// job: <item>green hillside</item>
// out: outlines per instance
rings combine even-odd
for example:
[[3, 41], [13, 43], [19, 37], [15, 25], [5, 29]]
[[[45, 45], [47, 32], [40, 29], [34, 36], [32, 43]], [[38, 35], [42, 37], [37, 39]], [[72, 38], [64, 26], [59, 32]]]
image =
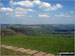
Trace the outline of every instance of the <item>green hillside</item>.
[[72, 25], [35, 25], [31, 26], [33, 25], [28, 26], [22, 25], [10, 25], [6, 27], [3, 26], [2, 30], [1, 28], [1, 34], [2, 32], [1, 37], [2, 37], [1, 40], [2, 44], [15, 46], [18, 47], [28, 48], [29, 49], [41, 51], [49, 53], [57, 54], [62, 51], [63, 53], [64, 51], [71, 52], [72, 51], [73, 53], [74, 49], [74, 29]]
[[1, 39], [2, 43], [2, 44], [15, 46], [20, 47], [22, 47], [35, 50], [42, 51], [50, 53], [58, 54], [58, 52], [63, 51], [73, 51], [74, 49], [74, 39], [72, 38], [63, 38], [53, 37], [49, 37], [43, 36], [45, 37], [37, 36], [32, 37], [34, 36], [28, 36], [18, 35], [16, 36], [2, 36], [2, 41]]

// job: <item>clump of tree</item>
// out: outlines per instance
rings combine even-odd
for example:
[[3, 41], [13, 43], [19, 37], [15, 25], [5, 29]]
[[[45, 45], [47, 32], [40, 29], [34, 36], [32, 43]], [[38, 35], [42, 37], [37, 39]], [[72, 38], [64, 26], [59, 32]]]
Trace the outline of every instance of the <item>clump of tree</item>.
[[18, 34], [16, 32], [10, 29], [6, 28], [1, 30], [1, 35], [11, 35], [12, 36]]

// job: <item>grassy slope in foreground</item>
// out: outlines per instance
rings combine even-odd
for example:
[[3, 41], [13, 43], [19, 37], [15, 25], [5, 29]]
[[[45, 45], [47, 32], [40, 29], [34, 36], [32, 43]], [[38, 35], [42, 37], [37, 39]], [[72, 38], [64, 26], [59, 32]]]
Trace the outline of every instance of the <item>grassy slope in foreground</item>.
[[2, 41], [1, 39], [2, 43], [2, 44], [16, 46], [17, 47], [21, 47], [35, 50], [42, 51], [50, 53], [56, 54], [60, 51], [73, 51], [74, 49], [74, 39], [72, 38], [63, 38], [53, 37], [49, 37], [43, 36], [45, 37], [39, 36], [41, 37], [35, 36], [37, 37], [29, 36], [23, 36], [19, 35], [21, 36], [17, 35], [19, 36], [2, 36]]
[[9, 50], [10, 49], [1, 48], [1, 55], [28, 55], [28, 54], [17, 51]]

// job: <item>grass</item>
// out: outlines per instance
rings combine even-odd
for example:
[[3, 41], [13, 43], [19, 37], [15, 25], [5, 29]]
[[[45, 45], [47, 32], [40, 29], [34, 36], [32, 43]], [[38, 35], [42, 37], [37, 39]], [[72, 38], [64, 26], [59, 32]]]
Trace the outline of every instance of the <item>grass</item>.
[[1, 55], [28, 55], [28, 54], [17, 51], [10, 50], [2, 47], [1, 50]]
[[2, 44], [16, 46], [17, 47], [21, 47], [30, 49], [34, 50], [43, 51], [49, 53], [57, 54], [61, 51], [73, 51], [74, 49], [74, 39], [72, 38], [64, 38], [54, 37], [50, 37], [46, 36], [48, 37], [44, 36], [45, 37], [39, 36], [33, 36], [35, 37], [31, 36], [25, 36], [21, 35], [23, 36], [19, 35], [17, 36], [2, 36], [1, 40], [2, 42]]

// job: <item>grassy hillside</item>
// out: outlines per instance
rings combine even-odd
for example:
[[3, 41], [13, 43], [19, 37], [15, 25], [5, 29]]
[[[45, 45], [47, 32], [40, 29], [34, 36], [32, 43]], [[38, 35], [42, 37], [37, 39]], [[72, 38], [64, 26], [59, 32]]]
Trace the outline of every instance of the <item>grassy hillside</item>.
[[51, 37], [47, 36], [49, 37], [43, 36], [33, 36], [35, 37], [31, 36], [18, 35], [16, 36], [2, 36], [2, 40], [1, 38], [2, 44], [15, 46], [20, 47], [22, 47], [35, 50], [42, 51], [50, 53], [58, 54], [59, 51], [73, 51], [74, 49], [74, 39], [72, 38], [61, 38], [55, 37]]
[[3, 25], [2, 30], [1, 28], [1, 32], [2, 38], [1, 37], [2, 44], [15, 46], [18, 47], [22, 47], [35, 50], [42, 51], [50, 53], [57, 54], [61, 51], [73, 51], [74, 49], [74, 26], [72, 25]]
[[[25, 53], [24, 53], [17, 51], [19, 52], [11, 50], [3, 48], [1, 48], [1, 55], [14, 55], [12, 56], [19, 55], [29, 55]], [[31, 56], [31, 55], [30, 54], [30, 56]]]

